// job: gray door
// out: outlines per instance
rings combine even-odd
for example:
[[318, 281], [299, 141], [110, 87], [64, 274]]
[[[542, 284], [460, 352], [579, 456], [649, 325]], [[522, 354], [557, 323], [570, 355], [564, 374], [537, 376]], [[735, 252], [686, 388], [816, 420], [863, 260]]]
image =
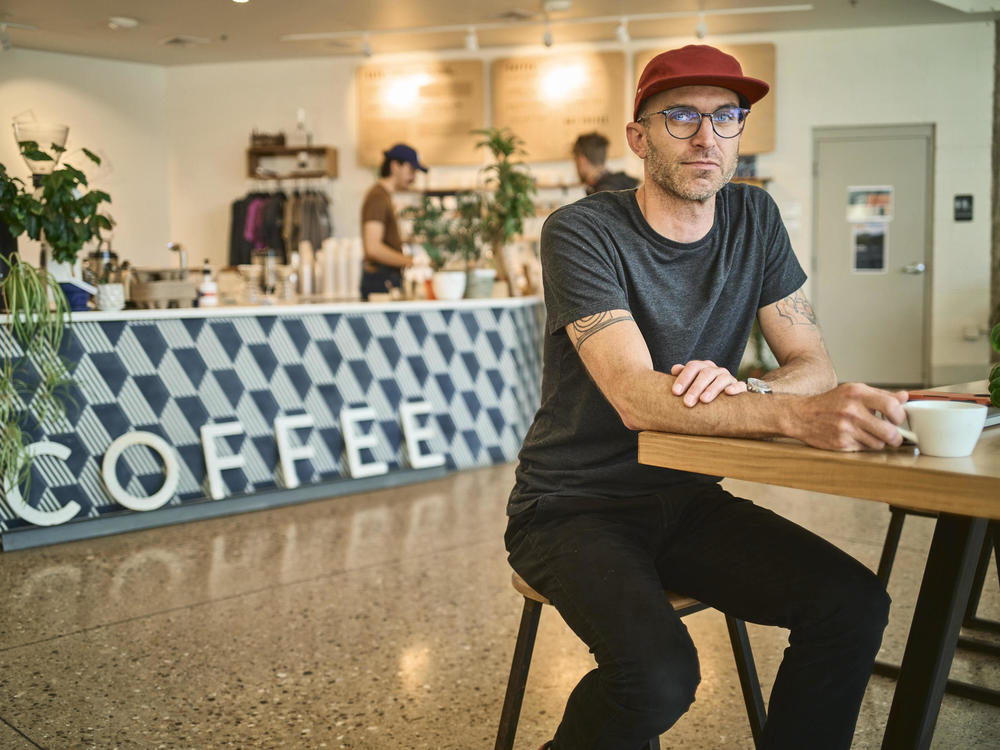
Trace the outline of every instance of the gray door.
[[929, 295], [931, 286], [930, 243], [932, 235], [933, 125], [902, 125], [814, 129], [814, 249], [811, 297], [839, 380], [891, 385], [916, 385], [929, 384]]

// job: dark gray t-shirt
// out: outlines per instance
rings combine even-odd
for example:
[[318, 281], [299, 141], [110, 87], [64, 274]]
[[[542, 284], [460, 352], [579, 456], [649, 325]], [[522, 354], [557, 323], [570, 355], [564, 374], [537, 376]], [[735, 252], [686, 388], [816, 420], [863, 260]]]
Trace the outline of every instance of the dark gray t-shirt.
[[792, 294], [807, 279], [795, 256], [775, 203], [764, 190], [741, 184], [728, 184], [717, 194], [714, 226], [702, 240], [687, 244], [674, 242], [656, 233], [643, 218], [633, 191], [596, 193], [554, 212], [545, 223], [540, 240], [547, 319], [544, 347], [541, 404], [520, 451], [515, 485], [508, 503], [509, 516], [521, 512], [545, 496], [613, 498], [646, 495], [695, 476], [682, 472], [639, 465], [637, 461], [637, 433], [628, 429], [589, 376], [564, 327], [586, 316], [614, 309], [629, 310], [644, 338], [657, 371], [668, 372], [673, 365], [703, 358], [736, 372], [758, 309]]

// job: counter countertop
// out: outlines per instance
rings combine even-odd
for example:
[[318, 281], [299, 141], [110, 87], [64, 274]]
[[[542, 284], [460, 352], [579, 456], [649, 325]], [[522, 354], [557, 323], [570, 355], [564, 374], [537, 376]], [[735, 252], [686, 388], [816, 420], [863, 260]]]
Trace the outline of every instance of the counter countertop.
[[[207, 317], [218, 318], [255, 316], [306, 315], [333, 313], [400, 312], [417, 312], [447, 309], [464, 310], [523, 307], [542, 302], [538, 296], [520, 297], [469, 299], [450, 301], [331, 302], [282, 305], [228, 306], [181, 308], [137, 309], [116, 311], [84, 311], [73, 313], [73, 323], [95, 322], [117, 320], [153, 320]], [[7, 316], [0, 313], [0, 321], [5, 321]]]

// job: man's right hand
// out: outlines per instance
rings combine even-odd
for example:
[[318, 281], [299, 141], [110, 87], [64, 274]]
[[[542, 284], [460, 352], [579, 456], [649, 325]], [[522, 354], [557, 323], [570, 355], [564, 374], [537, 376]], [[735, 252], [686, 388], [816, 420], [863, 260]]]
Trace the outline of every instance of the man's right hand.
[[898, 447], [903, 440], [896, 426], [902, 423], [906, 416], [902, 406], [908, 399], [907, 391], [889, 392], [858, 383], [848, 383], [818, 395], [795, 399], [791, 405], [793, 423], [788, 427], [787, 434], [817, 448], [840, 451], [880, 450], [888, 446]]

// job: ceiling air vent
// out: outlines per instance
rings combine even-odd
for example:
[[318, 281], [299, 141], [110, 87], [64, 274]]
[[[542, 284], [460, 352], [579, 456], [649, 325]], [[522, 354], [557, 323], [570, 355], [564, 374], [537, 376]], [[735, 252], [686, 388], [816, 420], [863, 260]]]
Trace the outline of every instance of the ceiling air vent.
[[186, 47], [199, 44], [208, 44], [210, 39], [203, 37], [182, 34], [160, 40], [160, 44], [164, 46], [177, 47]]
[[534, 19], [538, 14], [534, 12], [518, 8], [515, 8], [496, 14], [495, 18], [501, 22], [514, 23], [518, 23]]

